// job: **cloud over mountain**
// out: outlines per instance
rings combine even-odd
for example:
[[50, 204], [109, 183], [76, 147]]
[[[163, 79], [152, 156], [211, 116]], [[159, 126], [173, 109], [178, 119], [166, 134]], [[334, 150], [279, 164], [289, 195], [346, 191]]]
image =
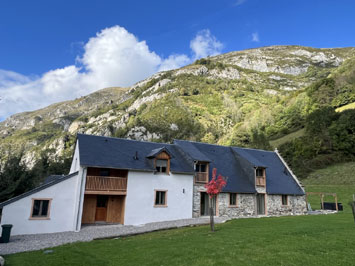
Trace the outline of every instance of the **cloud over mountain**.
[[177, 68], [190, 63], [197, 58], [218, 54], [224, 46], [207, 30], [199, 31], [190, 44], [192, 55], [176, 54], [163, 58], [150, 49], [145, 41], [140, 41], [136, 36], [119, 26], [104, 29], [89, 40], [84, 46], [84, 52], [82, 56], [78, 56], [75, 64], [49, 71], [45, 73], [40, 77], [29, 77], [7, 70], [0, 70], [0, 121], [10, 115], [18, 112], [34, 110], [56, 102], [76, 98], [105, 87], [117, 86], [124, 87], [129, 86], [159, 71]]

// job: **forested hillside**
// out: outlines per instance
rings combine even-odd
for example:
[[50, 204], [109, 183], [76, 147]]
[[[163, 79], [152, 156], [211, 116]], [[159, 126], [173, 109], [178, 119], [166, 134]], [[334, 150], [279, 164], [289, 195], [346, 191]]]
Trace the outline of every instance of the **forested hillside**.
[[[46, 173], [66, 173], [67, 167], [57, 168], [58, 164], [68, 165], [77, 132], [159, 142], [170, 142], [174, 139], [182, 139], [229, 145], [267, 149], [278, 148], [299, 177], [305, 177], [314, 170], [332, 163], [355, 160], [355, 146], [355, 48], [318, 49], [298, 46], [273, 46], [230, 53], [202, 59], [180, 69], [161, 72], [128, 88], [108, 88], [72, 101], [55, 104], [43, 109], [26, 113], [17, 114], [0, 123], [0, 150], [3, 174], [16, 164], [5, 163], [9, 159], [18, 160], [26, 173], [31, 172], [34, 180], [21, 186], [27, 189], [38, 183]], [[2, 174], [0, 178], [11, 183], [15, 177]], [[13, 189], [2, 197], [8, 197], [18, 193]]]

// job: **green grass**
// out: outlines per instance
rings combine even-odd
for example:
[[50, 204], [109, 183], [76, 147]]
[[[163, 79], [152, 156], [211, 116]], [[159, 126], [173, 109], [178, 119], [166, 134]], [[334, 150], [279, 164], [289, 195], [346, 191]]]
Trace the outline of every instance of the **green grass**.
[[[308, 178], [302, 181], [303, 185], [306, 187], [306, 191], [311, 192], [322, 192], [335, 193], [337, 194], [338, 202], [342, 203], [344, 208], [344, 212], [351, 213], [351, 208], [348, 203], [352, 200], [352, 195], [355, 194], [355, 162], [348, 162], [346, 163], [338, 164], [330, 166], [326, 168], [318, 170], [310, 174]], [[308, 198], [313, 209], [320, 209], [320, 196], [313, 195]], [[331, 196], [326, 196], [324, 201], [329, 201], [334, 202], [334, 198]]]
[[272, 148], [276, 148], [281, 146], [281, 145], [290, 141], [296, 138], [303, 136], [305, 132], [305, 129], [303, 128], [291, 133], [284, 136], [280, 138], [274, 140], [270, 140], [269, 142]]
[[355, 258], [353, 250], [355, 243], [355, 226], [351, 214], [335, 214], [337, 215], [306, 216], [233, 220], [221, 225], [217, 225], [217, 231], [212, 234], [207, 226], [171, 230], [124, 238], [108, 240], [100, 240], [84, 243], [70, 244], [54, 248], [52, 254], [45, 254], [41, 251], [29, 252], [6, 256], [7, 266], [16, 265], [44, 265], [48, 266], [57, 265], [150, 265], [286, 265], [353, 265]]
[[344, 106], [340, 107], [336, 109], [336, 112], [341, 112], [345, 110], [351, 109], [355, 109], [355, 102], [348, 104]]
[[[355, 190], [354, 162], [336, 165], [314, 172], [308, 179], [303, 181], [307, 191], [333, 192], [337, 193], [339, 200], [344, 206], [344, 211], [337, 214], [310, 216], [291, 216], [285, 217], [236, 219], [216, 226], [216, 232], [211, 233], [208, 226], [192, 227], [170, 230], [123, 238], [70, 244], [53, 248], [54, 253], [46, 254], [41, 251], [28, 252], [5, 256], [7, 266], [16, 265], [26, 266], [31, 265], [41, 266], [72, 265], [93, 265], [97, 266], [106, 265], [170, 265], [313, 265], [354, 265], [355, 259], [354, 247], [355, 243], [355, 225], [350, 208], [347, 204]], [[319, 206], [319, 197], [310, 197], [311, 203], [314, 207]], [[337, 182], [333, 180], [334, 176], [342, 178]]]

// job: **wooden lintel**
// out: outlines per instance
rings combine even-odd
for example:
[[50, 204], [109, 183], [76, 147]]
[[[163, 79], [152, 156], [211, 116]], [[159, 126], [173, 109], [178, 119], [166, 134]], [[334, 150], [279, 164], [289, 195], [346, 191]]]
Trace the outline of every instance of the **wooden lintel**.
[[85, 194], [89, 194], [102, 195], [125, 195], [127, 194], [126, 191], [85, 191]]

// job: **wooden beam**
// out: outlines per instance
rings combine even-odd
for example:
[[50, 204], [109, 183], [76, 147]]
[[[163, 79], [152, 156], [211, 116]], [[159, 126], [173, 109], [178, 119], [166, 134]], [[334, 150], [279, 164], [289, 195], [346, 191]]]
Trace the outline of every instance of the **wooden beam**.
[[85, 191], [85, 194], [91, 195], [89, 194], [96, 195], [126, 195], [126, 191]]
[[334, 195], [336, 207], [336, 211], [338, 211], [338, 204], [337, 195], [336, 194]]

